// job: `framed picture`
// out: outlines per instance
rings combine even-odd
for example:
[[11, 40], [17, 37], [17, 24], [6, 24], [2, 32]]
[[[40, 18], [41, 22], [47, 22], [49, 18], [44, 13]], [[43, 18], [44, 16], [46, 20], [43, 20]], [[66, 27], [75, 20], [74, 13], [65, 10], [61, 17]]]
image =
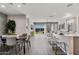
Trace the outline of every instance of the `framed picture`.
[[71, 32], [72, 33], [76, 32], [76, 24], [75, 19], [76, 21], [75, 17], [73, 17], [66, 20], [67, 29], [67, 32]]
[[62, 23], [61, 25], [60, 23], [58, 29], [61, 30], [65, 30], [65, 23]]

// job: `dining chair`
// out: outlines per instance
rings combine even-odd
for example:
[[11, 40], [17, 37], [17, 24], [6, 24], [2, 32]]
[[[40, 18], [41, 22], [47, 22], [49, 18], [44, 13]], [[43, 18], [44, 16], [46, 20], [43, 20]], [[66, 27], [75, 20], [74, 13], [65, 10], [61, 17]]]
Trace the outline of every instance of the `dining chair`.
[[1, 44], [0, 49], [0, 55], [9, 55], [9, 53], [8, 49], [6, 45], [6, 38], [1, 36], [0, 37], [0, 46]]
[[29, 34], [28, 37], [26, 41], [31, 48], [31, 46], [30, 40], [31, 36]]
[[2, 39], [1, 41], [2, 37], [1, 35], [0, 38], [0, 48], [2, 44]]
[[26, 45], [27, 41], [26, 43], [27, 35], [28, 34], [23, 34], [19, 36], [20, 39], [22, 43], [22, 45], [21, 45], [23, 49], [23, 54], [27, 53], [26, 52]]
[[27, 46], [30, 47], [31, 47], [30, 39], [31, 37], [29, 34], [26, 40]]
[[16, 37], [12, 37], [8, 36], [6, 38], [6, 45], [11, 46], [17, 45], [16, 44]]

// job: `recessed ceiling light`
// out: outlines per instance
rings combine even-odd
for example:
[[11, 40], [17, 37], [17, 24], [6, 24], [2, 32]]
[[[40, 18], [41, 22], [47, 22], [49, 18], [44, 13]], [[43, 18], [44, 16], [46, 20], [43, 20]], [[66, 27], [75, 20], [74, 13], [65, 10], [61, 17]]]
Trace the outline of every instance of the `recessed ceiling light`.
[[22, 5], [28, 5], [26, 3], [22, 3]]
[[1, 5], [2, 8], [5, 8], [5, 5]]
[[21, 5], [17, 5], [17, 7], [21, 7]]
[[67, 13], [66, 12], [65, 17], [69, 17], [73, 15], [71, 13]]
[[8, 3], [13, 6], [20, 7], [27, 5], [26, 3]]

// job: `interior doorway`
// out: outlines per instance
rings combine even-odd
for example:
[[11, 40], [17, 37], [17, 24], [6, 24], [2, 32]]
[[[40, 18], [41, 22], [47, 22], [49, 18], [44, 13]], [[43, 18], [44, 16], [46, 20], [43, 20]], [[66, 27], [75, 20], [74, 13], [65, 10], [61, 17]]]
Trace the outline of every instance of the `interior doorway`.
[[40, 34], [49, 33], [53, 31], [56, 32], [58, 31], [58, 22], [35, 22], [34, 24], [34, 28], [35, 34]]
[[35, 33], [36, 34], [44, 34], [44, 24], [42, 23], [43, 24], [39, 23], [34, 23]]

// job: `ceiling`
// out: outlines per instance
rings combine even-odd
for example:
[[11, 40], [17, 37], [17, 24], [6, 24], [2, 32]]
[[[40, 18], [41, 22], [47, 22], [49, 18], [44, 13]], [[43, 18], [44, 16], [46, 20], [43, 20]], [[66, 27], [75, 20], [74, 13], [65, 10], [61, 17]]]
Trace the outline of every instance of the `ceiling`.
[[[59, 17], [66, 16], [75, 15], [79, 15], [79, 4], [77, 3], [72, 4], [64, 3], [27, 3], [25, 4], [21, 3], [23, 4], [19, 3], [13, 3], [15, 4], [9, 3], [0, 3], [0, 12], [1, 12], [8, 15], [24, 15], [25, 14], [31, 16], [45, 17]], [[2, 8], [1, 5], [5, 5], [5, 8]], [[21, 5], [21, 7], [17, 7], [17, 5]]]

